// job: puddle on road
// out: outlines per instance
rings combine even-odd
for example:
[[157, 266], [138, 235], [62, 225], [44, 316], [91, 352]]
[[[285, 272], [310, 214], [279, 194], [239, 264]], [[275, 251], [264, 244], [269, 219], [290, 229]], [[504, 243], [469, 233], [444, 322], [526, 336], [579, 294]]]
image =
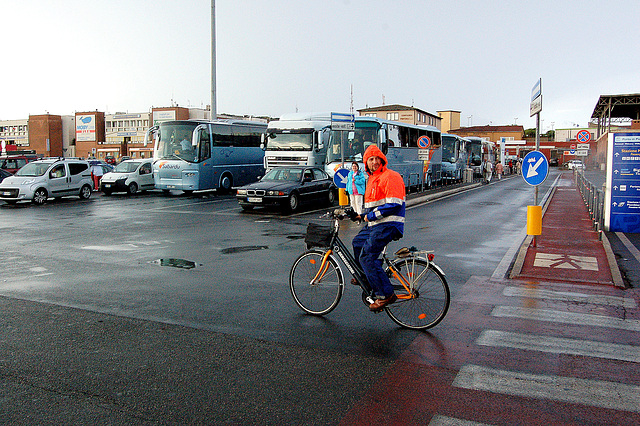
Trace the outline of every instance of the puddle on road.
[[242, 246], [238, 247], [232, 247], [224, 249], [221, 249], [221, 253], [224, 254], [232, 254], [242, 252], [260, 250], [264, 250], [268, 249], [268, 246]]
[[190, 261], [183, 259], [168, 258], [170, 259], [160, 259], [149, 262], [149, 263], [154, 264], [161, 266], [168, 266], [183, 269], [192, 269], [197, 266], [195, 262]]

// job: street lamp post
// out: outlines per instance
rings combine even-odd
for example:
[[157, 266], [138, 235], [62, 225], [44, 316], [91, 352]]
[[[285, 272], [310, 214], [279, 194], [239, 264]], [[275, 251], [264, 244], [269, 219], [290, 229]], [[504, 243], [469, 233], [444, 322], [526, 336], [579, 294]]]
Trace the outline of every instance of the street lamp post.
[[216, 101], [216, 53], [215, 20], [215, 0], [211, 0], [211, 103], [210, 108], [211, 116], [211, 120], [215, 120], [217, 118]]

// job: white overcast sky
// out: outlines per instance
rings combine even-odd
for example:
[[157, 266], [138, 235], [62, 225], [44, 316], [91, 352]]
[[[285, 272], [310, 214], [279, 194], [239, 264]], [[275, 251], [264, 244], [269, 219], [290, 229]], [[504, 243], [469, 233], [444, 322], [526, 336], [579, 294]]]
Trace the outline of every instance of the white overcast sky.
[[[411, 105], [435, 114], [439, 110], [460, 110], [462, 126], [521, 124], [526, 128], [535, 127], [535, 119], [529, 117], [530, 89], [542, 77], [543, 107], [541, 115], [543, 130], [586, 125], [600, 95], [640, 93], [640, 4], [639, 0], [580, 1], [558, 0], [514, 1], [450, 0], [216, 0], [217, 68], [217, 112], [222, 113], [278, 116], [289, 112], [349, 111], [352, 86], [354, 109], [390, 104]], [[210, 0], [100, 0], [1, 0], [3, 60], [0, 64], [0, 120], [22, 119], [31, 114], [72, 114], [77, 111], [139, 112], [170, 105], [205, 107], [211, 96]]]

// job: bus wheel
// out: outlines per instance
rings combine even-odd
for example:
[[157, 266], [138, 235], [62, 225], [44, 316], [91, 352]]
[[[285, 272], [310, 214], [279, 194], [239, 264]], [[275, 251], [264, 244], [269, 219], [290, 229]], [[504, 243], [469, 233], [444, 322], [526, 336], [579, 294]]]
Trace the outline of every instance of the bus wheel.
[[223, 175], [220, 181], [219, 189], [218, 189], [220, 193], [225, 193], [225, 194], [230, 192], [233, 185], [233, 180], [231, 175], [227, 174], [226, 174], [224, 175]]

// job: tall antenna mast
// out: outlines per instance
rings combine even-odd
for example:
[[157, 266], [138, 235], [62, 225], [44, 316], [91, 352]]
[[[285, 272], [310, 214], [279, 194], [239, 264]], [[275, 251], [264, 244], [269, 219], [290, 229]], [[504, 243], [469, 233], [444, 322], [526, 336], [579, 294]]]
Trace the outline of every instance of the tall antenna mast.
[[350, 90], [350, 113], [352, 114], [354, 113], [353, 100], [353, 86], [351, 83]]

